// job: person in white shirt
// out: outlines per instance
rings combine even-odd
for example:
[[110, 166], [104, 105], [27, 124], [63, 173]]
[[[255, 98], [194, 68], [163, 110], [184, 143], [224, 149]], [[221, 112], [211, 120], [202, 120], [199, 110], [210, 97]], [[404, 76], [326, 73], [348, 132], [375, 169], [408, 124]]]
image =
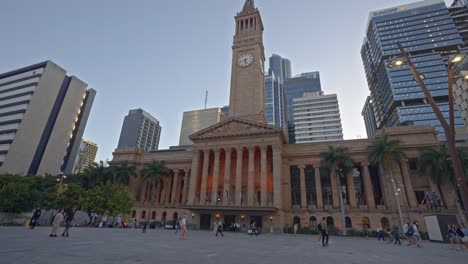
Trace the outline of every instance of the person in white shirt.
[[412, 226], [414, 231], [413, 235], [414, 239], [414, 242], [417, 247], [420, 247], [419, 242], [421, 239], [420, 235], [418, 231], [418, 227], [417, 229], [418, 224], [417, 221], [415, 221]]
[[187, 224], [186, 215], [184, 215], [181, 220], [181, 232], [180, 239], [183, 240], [185, 239], [185, 235], [187, 231]]

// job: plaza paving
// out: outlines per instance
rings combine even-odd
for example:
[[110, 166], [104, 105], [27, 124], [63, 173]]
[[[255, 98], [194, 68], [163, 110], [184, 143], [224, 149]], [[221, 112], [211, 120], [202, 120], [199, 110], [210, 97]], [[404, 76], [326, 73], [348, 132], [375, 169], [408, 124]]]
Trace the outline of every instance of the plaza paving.
[[451, 249], [449, 245], [424, 242], [420, 248], [390, 245], [372, 239], [331, 237], [331, 247], [324, 248], [319, 245], [316, 236], [277, 234], [270, 235], [264, 234], [257, 237], [251, 237], [245, 234], [226, 232], [224, 237], [215, 237], [213, 233], [205, 231], [188, 231], [187, 240], [182, 241], [170, 230], [148, 230], [147, 234], [142, 234], [140, 229], [111, 229], [73, 228], [70, 233], [70, 237], [48, 238], [50, 229], [41, 227], [31, 230], [21, 227], [0, 227], [0, 263], [10, 264], [17, 263], [175, 263], [253, 263], [257, 264], [294, 263], [403, 263], [466, 263], [468, 256], [468, 252], [461, 252]]

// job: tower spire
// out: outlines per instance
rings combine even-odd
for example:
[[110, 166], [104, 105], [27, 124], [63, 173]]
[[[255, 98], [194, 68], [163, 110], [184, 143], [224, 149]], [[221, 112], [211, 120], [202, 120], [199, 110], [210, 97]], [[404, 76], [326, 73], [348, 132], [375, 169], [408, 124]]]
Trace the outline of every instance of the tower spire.
[[256, 10], [254, 2], [254, 0], [246, 0], [246, 1], [243, 8], [242, 13], [246, 12], [250, 12]]

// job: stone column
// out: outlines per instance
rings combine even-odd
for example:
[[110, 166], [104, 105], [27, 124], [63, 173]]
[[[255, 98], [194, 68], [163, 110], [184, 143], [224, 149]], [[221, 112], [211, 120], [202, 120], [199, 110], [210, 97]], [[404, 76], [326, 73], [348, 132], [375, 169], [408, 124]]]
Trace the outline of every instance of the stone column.
[[305, 165], [299, 165], [300, 175], [300, 183], [301, 201], [301, 208], [307, 208], [307, 202], [306, 189], [305, 170]]
[[407, 196], [410, 208], [418, 208], [417, 200], [415, 194], [412, 183], [409, 170], [408, 161], [409, 160], [404, 160], [401, 164], [402, 171], [404, 184], [404, 188]]
[[315, 165], [314, 167], [315, 171], [315, 178], [316, 192], [317, 208], [323, 208], [323, 199], [321, 182], [320, 173], [320, 167], [319, 165]]
[[160, 195], [163, 183], [162, 179], [161, 181], [160, 179], [157, 183], [156, 194], [155, 193], [156, 200], [155, 200], [157, 205], [161, 204], [161, 195]]
[[194, 154], [192, 159], [191, 174], [189, 186], [188, 197], [188, 205], [194, 205], [198, 180], [199, 176], [199, 158], [200, 154], [198, 150], [194, 150]]
[[231, 189], [230, 186], [231, 160], [231, 147], [229, 147], [225, 149], [225, 166], [224, 179], [223, 198], [223, 206], [225, 206], [229, 205], [229, 199], [232, 199], [233, 196], [231, 192], [230, 194]]
[[177, 189], [178, 191], [177, 185], [178, 187], [179, 171], [180, 170], [174, 170], [174, 174], [172, 188], [171, 199], [170, 203], [171, 205], [175, 205], [176, 201], [176, 198], [178, 193]]
[[339, 195], [341, 195], [341, 189], [338, 185], [336, 170], [330, 170], [330, 180], [332, 192], [332, 204], [334, 208], [339, 208]]
[[253, 146], [249, 146], [248, 149], [249, 154], [248, 173], [248, 206], [253, 206], [254, 204], [254, 198], [255, 192], [254, 188], [255, 176], [254, 172], [255, 151], [255, 147]]
[[171, 183], [174, 177], [175, 172], [173, 170], [173, 174], [171, 174], [169, 178], [166, 181], [166, 188], [165, 201], [165, 205], [170, 205], [171, 187]]
[[356, 197], [356, 193], [354, 183], [353, 175], [353, 171], [351, 171], [346, 174], [347, 191], [348, 197], [348, 203], [351, 208], [356, 208], [357, 206]]
[[216, 149], [215, 152], [214, 164], [213, 171], [213, 178], [211, 195], [210, 199], [212, 199], [211, 203], [212, 205], [216, 205], [217, 203], [218, 184], [220, 171], [220, 149]]
[[183, 188], [182, 192], [182, 199], [181, 204], [186, 204], [187, 202], [188, 195], [189, 189], [189, 177], [190, 171], [191, 170], [187, 169], [183, 171], [185, 172]]
[[260, 147], [261, 155], [261, 206], [267, 206], [267, 146], [262, 146]]
[[366, 204], [369, 209], [371, 209], [375, 208], [375, 202], [373, 190], [369, 170], [369, 163], [362, 163], [363, 173], [363, 177], [364, 189], [366, 200]]
[[274, 207], [279, 208], [281, 208], [282, 199], [281, 192], [281, 169], [282, 163], [281, 154], [281, 150], [279, 146], [273, 146], [273, 201]]
[[242, 206], [241, 201], [242, 181], [242, 173], [243, 153], [243, 148], [241, 147], [237, 147], [236, 150], [237, 155], [236, 168], [236, 181], [235, 192], [236, 206]]
[[201, 188], [200, 195], [200, 205], [205, 205], [207, 197], [206, 196], [207, 190], [207, 186], [208, 170], [210, 154], [210, 150], [205, 150], [203, 151], [204, 155], [204, 158], [202, 172]]

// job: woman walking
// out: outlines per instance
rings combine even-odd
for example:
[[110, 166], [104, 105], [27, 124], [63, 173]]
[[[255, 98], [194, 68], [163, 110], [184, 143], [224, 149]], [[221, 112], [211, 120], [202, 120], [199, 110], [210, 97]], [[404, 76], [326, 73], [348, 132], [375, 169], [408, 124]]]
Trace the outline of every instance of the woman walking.
[[57, 234], [58, 229], [63, 221], [64, 217], [64, 214], [63, 216], [64, 209], [60, 209], [56, 215], [55, 215], [52, 223], [53, 227], [49, 236], [50, 237], [57, 237], [56, 232]]

